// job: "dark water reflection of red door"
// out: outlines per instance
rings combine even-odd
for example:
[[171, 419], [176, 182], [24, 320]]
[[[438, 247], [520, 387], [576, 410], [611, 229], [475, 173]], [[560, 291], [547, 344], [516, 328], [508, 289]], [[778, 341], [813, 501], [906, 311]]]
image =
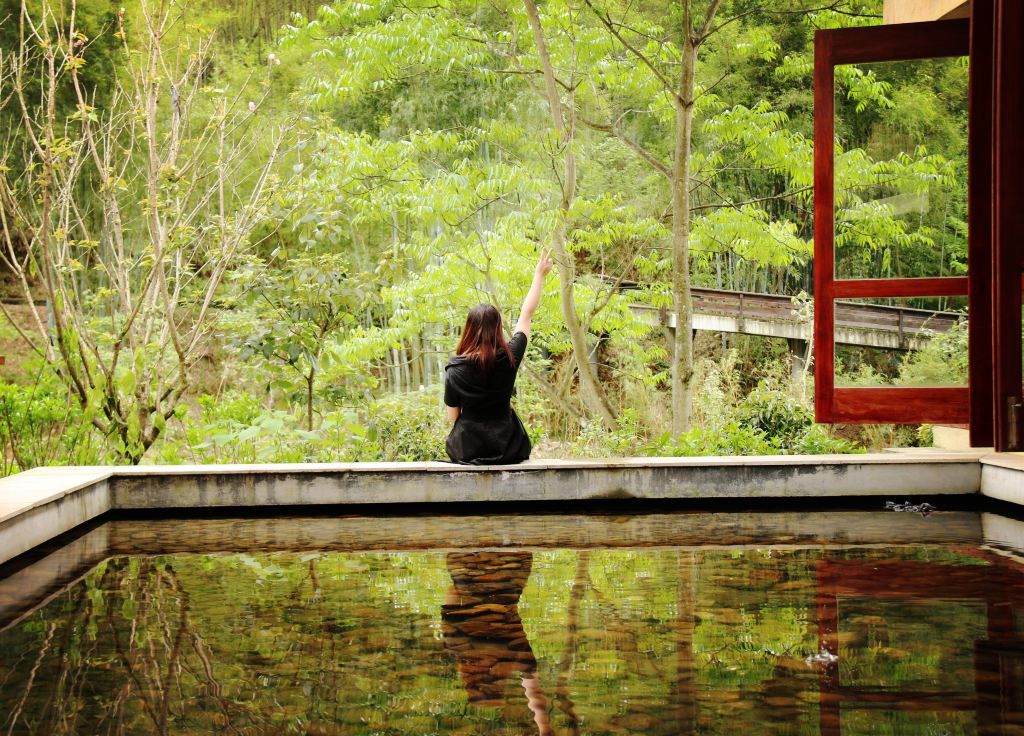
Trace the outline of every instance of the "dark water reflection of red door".
[[[1024, 733], [1024, 632], [1020, 618], [1024, 612], [1024, 583], [1019, 564], [982, 549], [960, 548], [960, 552], [989, 564], [974, 567], [917, 561], [822, 559], [817, 566], [818, 598], [817, 615], [821, 653], [820, 733], [825, 736], [841, 734], [843, 709], [870, 709], [903, 712], [946, 712], [969, 711], [976, 714], [977, 734]], [[985, 636], [974, 640], [974, 681], [964, 680], [961, 687], [953, 690], [931, 689], [910, 689], [896, 685], [867, 687], [845, 684], [842, 669], [843, 656], [841, 642], [844, 601], [869, 599], [880, 602], [887, 600], [910, 604], [946, 602], [963, 607], [980, 607], [984, 610]], [[963, 631], [934, 631], [937, 637], [960, 636]]]

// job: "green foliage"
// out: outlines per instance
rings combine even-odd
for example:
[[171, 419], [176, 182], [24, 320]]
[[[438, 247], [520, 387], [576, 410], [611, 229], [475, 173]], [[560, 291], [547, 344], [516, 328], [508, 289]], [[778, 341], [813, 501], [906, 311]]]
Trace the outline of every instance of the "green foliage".
[[738, 425], [762, 434], [782, 446], [788, 446], [813, 424], [813, 414], [810, 408], [803, 404], [780, 388], [761, 383], [740, 402], [737, 408]]
[[[62, 336], [55, 340], [43, 323], [39, 337], [84, 378], [68, 428], [102, 423], [115, 456], [149, 462], [217, 462], [374, 459], [443, 459], [444, 421], [437, 388], [467, 309], [482, 301], [499, 304], [509, 323], [530, 281], [536, 254], [564, 218], [576, 311], [592, 345], [600, 335], [599, 379], [620, 417], [609, 431], [583, 413], [555, 277], [536, 316], [517, 406], [535, 442], [588, 455], [855, 451], [855, 446], [812, 424], [806, 382], [792, 381], [780, 349], [760, 347], [741, 356], [702, 340], [695, 373], [693, 432], [663, 438], [670, 359], [666, 334], [651, 317], [672, 304], [670, 212], [675, 106], [653, 69], [675, 79], [681, 51], [677, 5], [638, 7], [614, 0], [585, 5], [553, 0], [539, 8], [563, 99], [575, 125], [571, 143], [552, 134], [546, 99], [537, 93], [538, 56], [522, 5], [517, 2], [485, 6], [463, 0], [269, 3], [239, 11], [223, 0], [177, 0], [181, 10], [162, 36], [169, 48], [191, 49], [188, 86], [154, 92], [153, 132], [124, 115], [115, 177], [85, 176], [65, 191], [76, 221], [56, 231], [62, 294], [82, 296]], [[828, 6], [795, 0], [782, 11], [742, 0], [725, 0], [719, 25], [700, 50], [691, 167], [690, 274], [695, 285], [794, 294], [811, 288], [813, 164], [811, 70], [814, 29], [879, 23], [878, 0], [848, 0]], [[837, 272], [844, 276], [959, 275], [966, 267], [966, 67], [959, 61], [837, 67], [836, 177]], [[111, 7], [79, 0], [79, 27], [89, 42], [74, 62], [95, 109], [77, 109], [61, 76], [55, 149], [61, 170], [91, 165], [84, 135], [127, 109], [115, 93], [136, 71], [120, 47], [137, 48], [146, 23], [141, 1], [126, 4], [122, 39]], [[954, 330], [903, 361], [861, 361], [859, 381], [919, 385], [964, 376], [966, 330]], [[570, 209], [559, 210], [565, 183], [553, 162], [571, 149], [579, 167]], [[39, 200], [25, 178], [10, 193], [29, 212]], [[16, 48], [17, 23], [0, 26], [0, 48]], [[17, 172], [25, 146], [13, 145], [4, 162]], [[624, 22], [616, 39], [593, 11]], [[265, 171], [259, 163], [280, 149], [280, 161]], [[625, 38], [647, 56], [644, 64], [622, 44]], [[41, 418], [61, 407], [39, 398]], [[159, 143], [156, 162], [146, 159], [150, 139]], [[174, 325], [184, 330], [176, 344], [167, 336]], [[8, 104], [0, 120], [20, 120]], [[182, 107], [171, 100], [194, 89]]]
[[826, 428], [813, 422], [813, 411], [792, 392], [796, 388], [785, 383], [773, 369], [745, 396], [739, 398], [743, 391], [737, 352], [731, 350], [720, 362], [702, 361], [698, 366], [697, 413], [700, 425], [675, 438], [668, 432], [652, 438], [645, 438], [635, 410], [627, 410], [618, 417], [616, 429], [608, 432], [595, 422], [585, 425], [569, 450], [576, 455], [592, 457], [633, 455], [672, 456], [714, 456], [792, 454], [843, 454], [864, 452], [863, 448], [851, 441], [836, 437]]
[[[864, 447], [854, 441], [839, 437], [833, 435], [829, 429], [822, 425], [814, 424], [806, 428], [797, 435], [787, 449], [793, 454], [805, 455], [820, 454], [841, 454], [862, 453], [867, 451]], [[875, 447], [881, 447], [880, 443]]]
[[616, 417], [616, 428], [610, 431], [598, 422], [593, 421], [584, 423], [570, 450], [574, 455], [584, 457], [619, 457], [635, 455], [640, 431], [637, 412], [633, 409], [627, 409]]
[[324, 414], [313, 431], [305, 429], [299, 416], [291, 410], [268, 408], [250, 393], [235, 391], [219, 396], [200, 396], [195, 411], [186, 416], [183, 412], [172, 421], [168, 433], [156, 447], [152, 462], [171, 463], [332, 462], [445, 460], [444, 439], [449, 428], [443, 414], [439, 393], [424, 391], [390, 397], [371, 403], [360, 410], [344, 409]]
[[965, 386], [968, 379], [968, 321], [964, 318], [957, 321], [948, 331], [940, 332], [924, 328], [918, 337], [923, 344], [917, 350], [909, 351], [904, 359], [892, 367], [892, 361], [881, 363], [876, 359], [873, 363], [870, 355], [849, 354], [845, 362], [837, 366], [837, 374], [845, 385], [864, 386], [882, 386], [891, 385], [912, 387], [929, 386]]
[[862, 453], [864, 449], [851, 441], [834, 437], [821, 425], [808, 425], [790, 437], [780, 436], [771, 437], [761, 430], [739, 422], [729, 422], [710, 429], [695, 428], [676, 438], [665, 435], [645, 448], [649, 454], [672, 456], [710, 456], [790, 454], [805, 455]]
[[[119, 461], [140, 462], [185, 397], [214, 329], [216, 301], [224, 275], [251, 249], [254, 230], [267, 221], [278, 178], [275, 164], [285, 145], [287, 125], [261, 125], [255, 113], [272, 92], [272, 65], [230, 87], [213, 64], [213, 40], [189, 25], [187, 0], [150, 2], [102, 12], [87, 1], [78, 15], [76, 3], [34, 0], [17, 11], [17, 44], [0, 46], [0, 120], [19, 119], [19, 137], [0, 134], [0, 184], [4, 242], [0, 259], [23, 302], [48, 305], [28, 323], [38, 351]], [[91, 79], [93, 59], [98, 77]]]
[[367, 424], [373, 456], [365, 459], [400, 461], [448, 461], [444, 446], [445, 439], [451, 427], [444, 412], [440, 395], [435, 391], [417, 391], [401, 395], [384, 398], [372, 404], [368, 412]]
[[770, 442], [763, 432], [745, 427], [733, 421], [710, 428], [695, 428], [677, 437], [663, 435], [648, 447], [652, 454], [662, 456], [721, 456], [778, 454], [778, 448], [774, 443]]
[[287, 369], [283, 376], [279, 375], [273, 385], [287, 392], [292, 402], [304, 404], [306, 411], [306, 430], [314, 429], [314, 398], [317, 377], [328, 369], [333, 355], [329, 348], [337, 332], [346, 326], [353, 326], [367, 291], [350, 271], [346, 259], [337, 254], [309, 255], [304, 254], [285, 261], [265, 263], [255, 258], [234, 273], [239, 302], [249, 308], [231, 323], [235, 334], [233, 342], [243, 362], [256, 357]]
[[45, 365], [31, 366], [26, 384], [0, 382], [0, 450], [2, 454], [1, 475], [7, 475], [39, 466], [93, 464], [98, 463], [103, 454], [96, 449], [97, 438], [81, 412], [69, 398], [65, 387]]
[[339, 412], [326, 415], [315, 433], [302, 428], [301, 417], [288, 410], [267, 409], [252, 393], [238, 391], [219, 396], [201, 395], [194, 410], [179, 412], [169, 424], [167, 433], [154, 448], [153, 462], [178, 464], [343, 461], [358, 459], [362, 431], [354, 412]]
[[901, 365], [897, 385], [907, 386], [967, 385], [968, 375], [968, 325], [966, 319], [961, 319], [947, 332], [929, 332], [929, 340], [923, 348], [912, 353]]

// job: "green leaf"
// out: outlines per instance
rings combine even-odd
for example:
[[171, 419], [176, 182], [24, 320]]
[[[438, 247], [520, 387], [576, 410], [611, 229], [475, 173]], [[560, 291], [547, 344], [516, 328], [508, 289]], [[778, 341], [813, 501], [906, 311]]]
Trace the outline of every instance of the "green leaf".
[[136, 376], [133, 371], [126, 370], [119, 373], [116, 380], [116, 384], [119, 391], [125, 395], [133, 395], [137, 387]]

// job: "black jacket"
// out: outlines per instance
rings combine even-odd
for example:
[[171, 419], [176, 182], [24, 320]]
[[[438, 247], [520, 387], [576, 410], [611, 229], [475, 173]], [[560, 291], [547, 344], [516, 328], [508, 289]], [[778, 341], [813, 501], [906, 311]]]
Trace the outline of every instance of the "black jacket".
[[515, 359], [513, 364], [503, 352], [499, 352], [489, 375], [484, 375], [476, 365], [462, 356], [456, 356], [447, 362], [444, 399], [447, 406], [461, 408], [461, 413], [446, 441], [446, 451], [453, 462], [482, 465], [518, 463], [529, 458], [531, 445], [524, 426], [510, 405], [517, 373], [527, 347], [527, 335], [517, 331], [507, 343]]

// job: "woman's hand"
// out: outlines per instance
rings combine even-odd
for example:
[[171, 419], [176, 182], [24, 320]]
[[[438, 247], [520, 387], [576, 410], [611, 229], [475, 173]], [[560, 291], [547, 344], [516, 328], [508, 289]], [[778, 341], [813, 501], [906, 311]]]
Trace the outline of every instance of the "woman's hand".
[[550, 272], [553, 266], [552, 251], [550, 248], [545, 250], [542, 250], [535, 268], [535, 274], [543, 278]]

